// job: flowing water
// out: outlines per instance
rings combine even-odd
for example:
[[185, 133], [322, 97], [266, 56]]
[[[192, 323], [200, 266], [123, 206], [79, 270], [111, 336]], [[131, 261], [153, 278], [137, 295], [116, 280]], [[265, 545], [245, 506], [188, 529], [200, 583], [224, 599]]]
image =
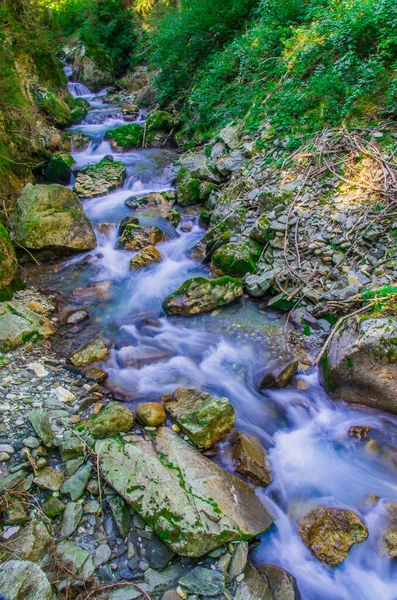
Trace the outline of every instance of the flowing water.
[[[127, 198], [145, 192], [171, 189], [173, 152], [165, 149], [139, 150], [116, 155], [104, 139], [105, 131], [124, 122], [118, 107], [104, 102], [103, 93], [93, 95], [83, 84], [68, 83], [72, 95], [82, 95], [90, 102], [91, 110], [85, 121], [75, 128], [91, 137], [92, 143], [86, 151], [73, 154], [78, 168], [96, 162], [109, 153], [126, 165], [128, 174], [124, 187], [104, 197], [83, 201], [84, 209], [96, 229], [100, 222], [114, 223], [105, 236], [97, 231], [98, 248], [94, 251], [72, 258], [51, 276], [51, 289], [69, 293], [76, 287], [103, 281], [112, 281], [112, 298], [89, 306], [91, 319], [113, 346], [109, 360], [102, 365], [109, 373], [108, 386], [134, 405], [143, 399], [156, 399], [180, 386], [192, 386], [230, 399], [236, 409], [238, 430], [257, 435], [268, 449], [274, 477], [272, 484], [256, 492], [277, 518], [270, 530], [263, 535], [251, 558], [255, 564], [273, 563], [285, 568], [296, 576], [303, 600], [397, 600], [397, 573], [394, 562], [380, 555], [380, 532], [385, 520], [385, 501], [397, 501], [396, 455], [397, 438], [396, 417], [387, 414], [331, 401], [320, 386], [317, 371], [297, 376], [288, 389], [259, 392], [256, 386], [258, 376], [268, 361], [281, 352], [283, 317], [261, 309], [258, 305], [246, 299], [214, 313], [191, 318], [165, 317], [161, 310], [162, 299], [188, 278], [208, 274], [207, 268], [188, 258], [187, 252], [204, 234], [196, 217], [185, 214], [177, 231], [161, 216], [133, 212], [123, 204]], [[297, 533], [297, 522], [314, 504], [352, 509], [364, 519], [370, 531], [368, 540], [352, 548], [347, 559], [335, 570], [324, 566], [304, 546]], [[139, 217], [141, 224], [157, 225], [166, 232], [168, 240], [158, 246], [163, 258], [161, 263], [137, 272], [129, 271], [130, 253], [115, 249], [118, 224], [123, 217], [134, 214]], [[353, 425], [368, 425], [378, 448], [348, 436], [348, 428]], [[215, 460], [232, 472], [233, 466], [226, 443]], [[364, 500], [370, 494], [376, 494], [382, 499], [374, 506]]]

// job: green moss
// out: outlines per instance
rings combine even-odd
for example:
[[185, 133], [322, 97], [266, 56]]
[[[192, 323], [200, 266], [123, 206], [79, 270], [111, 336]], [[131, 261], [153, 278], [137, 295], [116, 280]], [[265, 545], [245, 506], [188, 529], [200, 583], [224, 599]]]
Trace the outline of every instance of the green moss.
[[255, 243], [243, 242], [226, 244], [214, 252], [212, 259], [212, 264], [215, 270], [236, 277], [242, 277], [248, 273], [252, 273], [256, 271], [257, 263], [261, 253], [261, 247], [258, 248]]
[[188, 206], [200, 203], [200, 184], [198, 180], [191, 175], [190, 171], [186, 168], [183, 168], [179, 171], [176, 182], [177, 197], [177, 201], [180, 206]]
[[113, 144], [122, 149], [122, 151], [127, 151], [141, 146], [143, 138], [143, 129], [139, 124], [133, 123], [127, 125], [121, 126], [115, 129], [108, 131], [106, 135], [106, 139], [109, 139]]
[[71, 174], [71, 170], [74, 164], [74, 160], [72, 156], [65, 152], [60, 152], [52, 156], [45, 173], [47, 179], [51, 182], [68, 184], [70, 182]]

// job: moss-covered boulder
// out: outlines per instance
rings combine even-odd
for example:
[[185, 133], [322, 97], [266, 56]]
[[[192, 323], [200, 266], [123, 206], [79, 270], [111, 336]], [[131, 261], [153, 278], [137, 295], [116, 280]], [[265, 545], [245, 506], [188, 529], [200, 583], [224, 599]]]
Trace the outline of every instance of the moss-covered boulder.
[[200, 184], [199, 180], [193, 177], [188, 169], [182, 168], [179, 172], [176, 181], [177, 201], [179, 205], [183, 207], [192, 205], [200, 203]]
[[176, 181], [176, 189], [177, 201], [180, 206], [187, 206], [199, 203], [205, 203], [208, 199], [215, 183], [219, 181], [217, 177], [211, 169], [206, 156], [203, 154], [192, 153], [185, 156], [180, 159], [180, 169]]
[[71, 178], [72, 168], [74, 164], [74, 160], [72, 156], [66, 152], [58, 152], [52, 156], [48, 165], [45, 173], [46, 179], [52, 182], [57, 183], [69, 184]]
[[136, 255], [131, 259], [130, 266], [130, 270], [136, 270], [147, 267], [154, 264], [158, 263], [162, 261], [162, 257], [160, 253], [153, 245], [149, 245], [143, 249]]
[[30, 561], [14, 560], [9, 560], [0, 566], [0, 589], [5, 598], [9, 600], [52, 600], [53, 597], [52, 588], [45, 574], [39, 566]]
[[108, 131], [106, 135], [106, 139], [109, 140], [112, 147], [116, 152], [123, 152], [137, 148], [142, 146], [143, 134], [143, 128], [138, 124], [132, 123], [130, 124], [121, 126], [117, 128]]
[[16, 348], [25, 342], [47, 336], [49, 332], [44, 319], [20, 303], [15, 301], [9, 302], [0, 302], [0, 352], [7, 352]]
[[162, 211], [171, 207], [173, 203], [174, 199], [167, 196], [167, 192], [163, 193], [153, 193], [142, 196], [134, 196], [130, 198], [125, 201], [125, 205], [130, 208], [136, 210], [157, 210]]
[[245, 274], [254, 272], [256, 270], [257, 262], [261, 256], [262, 248], [259, 244], [246, 242], [239, 242], [222, 245], [213, 255], [212, 258], [211, 270], [217, 275], [230, 275], [236, 277], [243, 277]]
[[201, 392], [193, 388], [179, 388], [169, 397], [163, 397], [166, 401], [165, 405], [166, 411], [193, 443], [197, 447], [201, 449], [207, 449], [223, 439], [234, 428], [235, 422], [235, 413], [233, 407], [227, 398], [216, 398], [207, 393]]
[[91, 142], [91, 138], [77, 130], [72, 131], [63, 133], [63, 140], [62, 147], [63, 151], [68, 152], [80, 152], [86, 150], [89, 146]]
[[75, 183], [73, 190], [80, 198], [88, 198], [106, 195], [120, 186], [124, 183], [126, 176], [126, 169], [123, 163], [114, 161], [108, 157], [104, 157], [100, 162], [95, 165], [90, 165], [79, 171]]
[[150, 113], [149, 114], [146, 121], [146, 131], [145, 144], [152, 147], [161, 146], [168, 142], [169, 143], [173, 142], [173, 137], [177, 130], [180, 124], [179, 119], [169, 112], [161, 110], [157, 110]]
[[17, 242], [22, 246], [31, 250], [53, 249], [66, 252], [88, 250], [96, 247], [96, 236], [78, 198], [71, 190], [57, 184], [45, 185], [36, 185], [28, 184], [24, 189], [21, 196], [18, 200], [16, 209], [11, 217], [11, 221]]
[[119, 249], [131, 251], [140, 251], [149, 246], [153, 246], [166, 240], [166, 236], [162, 230], [155, 226], [144, 227], [133, 224], [127, 224], [119, 241], [118, 245]]
[[17, 275], [18, 265], [14, 248], [9, 235], [2, 223], [0, 221], [0, 301], [9, 300], [13, 294], [14, 285]]
[[87, 100], [83, 98], [74, 98], [70, 96], [65, 99], [65, 101], [70, 108], [71, 114], [71, 120], [72, 124], [79, 124], [84, 120], [88, 113], [90, 106]]
[[237, 477], [231, 475], [203, 455], [167, 427], [157, 429], [156, 435], [147, 439], [137, 436], [133, 443], [125, 443], [119, 440], [107, 440], [96, 443], [100, 453], [101, 473], [106, 480], [174, 552], [184, 556], [200, 557], [230, 541], [247, 540], [267, 529], [273, 520], [252, 489]]
[[228, 276], [225, 276], [220, 278], [211, 280], [201, 277], [194, 278], [186, 281], [183, 285], [165, 299], [162, 306], [166, 314], [173, 315], [193, 315], [209, 311], [224, 306], [233, 302], [236, 298], [241, 297], [243, 293], [241, 281]]
[[103, 408], [98, 415], [94, 414], [85, 425], [90, 434], [97, 438], [103, 439], [111, 436], [130, 431], [134, 423], [134, 416], [128, 409], [118, 402], [112, 402], [112, 403]]
[[353, 511], [336, 508], [316, 507], [311, 510], [301, 521], [299, 525], [299, 534], [305, 544], [318, 560], [331, 567], [339, 565], [347, 556], [349, 551], [353, 544], [362, 542], [366, 540], [368, 536], [368, 531], [366, 527], [359, 517]]
[[166, 413], [164, 407], [161, 403], [157, 402], [148, 402], [139, 405], [136, 410], [136, 417], [140, 423], [142, 423], [144, 426], [157, 427], [165, 423], [166, 419]]
[[37, 85], [34, 88], [33, 93], [39, 107], [47, 116], [53, 124], [62, 129], [68, 127], [72, 124], [71, 111], [67, 103], [51, 92], [41, 86]]
[[328, 352], [327, 358], [324, 362], [324, 377], [327, 388], [333, 396], [342, 398], [347, 401], [397, 413], [397, 317], [370, 318], [357, 316], [345, 322], [333, 337]]

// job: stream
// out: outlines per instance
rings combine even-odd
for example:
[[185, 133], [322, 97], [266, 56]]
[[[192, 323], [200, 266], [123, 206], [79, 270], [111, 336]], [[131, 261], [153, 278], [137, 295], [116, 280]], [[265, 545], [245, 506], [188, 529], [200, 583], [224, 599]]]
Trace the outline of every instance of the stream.
[[[397, 600], [397, 570], [393, 561], [380, 555], [380, 530], [385, 518], [385, 501], [397, 502], [397, 418], [389, 414], [330, 400], [320, 385], [317, 371], [298, 375], [286, 389], [258, 392], [256, 382], [268, 361], [280, 356], [284, 318], [245, 298], [221, 310], [195, 317], [166, 317], [160, 308], [163, 299], [187, 279], [199, 275], [208, 276], [208, 268], [190, 259], [187, 253], [205, 233], [194, 214], [182, 211], [182, 220], [177, 231], [160, 215], [134, 212], [123, 204], [128, 197], [148, 192], [172, 189], [174, 151], [169, 149], [145, 149], [117, 154], [104, 139], [105, 131], [125, 123], [119, 106], [103, 102], [106, 90], [94, 95], [82, 84], [69, 82], [70, 92], [89, 101], [91, 109], [84, 122], [72, 128], [90, 136], [91, 144], [85, 151], [73, 154], [77, 169], [97, 162], [109, 154], [126, 165], [127, 177], [124, 187], [106, 196], [83, 201], [84, 208], [96, 231], [98, 246], [96, 250], [75, 256], [62, 264], [57, 272], [48, 274], [47, 285], [51, 290], [68, 294], [77, 287], [95, 282], [112, 281], [111, 299], [89, 305], [91, 321], [103, 339], [112, 345], [110, 357], [102, 366], [109, 374], [106, 386], [133, 406], [144, 400], [157, 400], [161, 394], [171, 393], [178, 387], [195, 387], [218, 396], [227, 396], [235, 407], [238, 430], [256, 435], [268, 450], [274, 480], [268, 487], [256, 490], [258, 495], [277, 517], [273, 526], [265, 533], [251, 555], [254, 565], [272, 563], [287, 569], [296, 577], [303, 600]], [[353, 546], [347, 558], [339, 567], [331, 569], [318, 562], [297, 535], [297, 525], [301, 517], [314, 505], [350, 508], [366, 522], [370, 535], [366, 542]], [[167, 241], [157, 246], [164, 261], [151, 267], [133, 272], [129, 270], [130, 253], [115, 249], [119, 221], [130, 215], [137, 215], [142, 225], [157, 225], [167, 234]], [[369, 425], [378, 450], [363, 441], [347, 436], [351, 425]], [[227, 443], [223, 443], [215, 461], [233, 473], [233, 465]], [[81, 341], [92, 336], [90, 325], [81, 326]], [[375, 506], [364, 501], [370, 493], [382, 498]], [[113, 223], [105, 234], [98, 232], [98, 223]], [[136, 121], [143, 123], [145, 116], [142, 112]]]

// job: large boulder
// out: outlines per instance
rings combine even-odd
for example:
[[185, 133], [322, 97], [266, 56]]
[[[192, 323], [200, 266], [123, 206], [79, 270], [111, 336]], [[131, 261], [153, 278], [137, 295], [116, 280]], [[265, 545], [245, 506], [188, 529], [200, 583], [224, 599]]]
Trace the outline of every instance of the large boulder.
[[13, 283], [17, 275], [18, 265], [14, 248], [11, 241], [8, 233], [2, 223], [0, 223], [0, 258], [1, 256], [0, 265], [0, 301], [9, 299], [12, 297], [13, 287]]
[[73, 190], [80, 198], [88, 198], [106, 195], [117, 188], [122, 185], [126, 177], [126, 168], [123, 163], [110, 160], [106, 157], [94, 165], [90, 165], [84, 168], [78, 173]]
[[18, 200], [16, 210], [11, 216], [11, 220], [17, 242], [23, 247], [33, 250], [52, 249], [64, 251], [81, 251], [96, 248], [96, 236], [78, 198], [71, 190], [57, 184], [45, 185], [36, 185], [28, 184], [24, 189], [21, 196]]
[[225, 276], [220, 278], [211, 280], [201, 277], [194, 278], [186, 281], [183, 285], [165, 299], [162, 306], [166, 314], [171, 315], [193, 315], [209, 311], [224, 306], [233, 302], [236, 298], [241, 297], [243, 293], [241, 281], [228, 276]]
[[197, 448], [207, 449], [223, 439], [234, 428], [235, 422], [235, 413], [233, 407], [227, 398], [216, 398], [207, 393], [198, 391], [193, 388], [178, 388], [167, 400], [165, 406], [167, 412], [171, 417], [194, 444]]
[[180, 206], [187, 206], [207, 201], [213, 188], [213, 184], [219, 182], [219, 179], [211, 168], [206, 156], [202, 154], [191, 153], [186, 155], [180, 159], [180, 169], [176, 181], [176, 189], [177, 201]]
[[130, 264], [130, 270], [136, 270], [147, 267], [162, 261], [162, 257], [160, 253], [153, 245], [149, 245], [143, 249], [136, 255], [131, 259]]
[[366, 527], [359, 517], [353, 511], [336, 508], [320, 507], [315, 507], [306, 514], [299, 524], [299, 534], [305, 544], [318, 560], [331, 567], [338, 566], [347, 556], [349, 551], [353, 544], [362, 542], [366, 540], [368, 536], [368, 531]]
[[[76, 58], [76, 62], [73, 66], [74, 77], [79, 81], [85, 84], [91, 90], [98, 91], [105, 87], [105, 86], [112, 85], [115, 79], [113, 70], [110, 67], [106, 68], [103, 64], [99, 65], [95, 60], [95, 59], [85, 54], [85, 49], [83, 48], [80, 55]], [[112, 63], [109, 59], [109, 65]]]
[[233, 440], [232, 451], [232, 456], [236, 466], [236, 471], [243, 476], [249, 478], [255, 485], [266, 486], [271, 483], [273, 478], [271, 470], [268, 463], [267, 454], [266, 450], [255, 436], [236, 432]]
[[101, 410], [99, 414], [94, 414], [86, 424], [86, 428], [94, 437], [103, 439], [123, 432], [127, 432], [132, 428], [134, 421], [133, 414], [128, 409], [118, 402], [113, 402]]
[[15, 349], [25, 342], [42, 337], [46, 337], [51, 333], [46, 324], [46, 320], [23, 305], [15, 301], [0, 303], [0, 352], [6, 352]]
[[211, 270], [218, 275], [230, 275], [234, 277], [242, 277], [248, 273], [252, 273], [256, 271], [258, 261], [261, 255], [263, 248], [258, 244], [254, 242], [237, 242], [225, 244], [215, 251], [212, 257]]
[[143, 128], [137, 122], [132, 124], [124, 125], [114, 129], [110, 130], [106, 133], [106, 139], [108, 139], [113, 149], [117, 152], [123, 152], [137, 148], [142, 145], [143, 133]]
[[106, 481], [121, 495], [172, 550], [183, 556], [199, 557], [230, 541], [247, 540], [264, 531], [269, 527], [273, 519], [250, 487], [238, 478], [230, 474], [208, 459], [168, 428], [164, 427], [158, 429], [155, 436], [149, 436], [147, 440], [137, 436], [129, 444], [119, 440], [110, 440], [98, 442], [97, 446], [101, 448], [100, 453], [101, 472]]
[[53, 596], [51, 586], [46, 576], [39, 566], [29, 561], [10, 560], [0, 566], [0, 590], [6, 600], [52, 600]]
[[347, 401], [397, 413], [397, 317], [370, 318], [358, 316], [349, 320], [337, 332], [331, 341], [324, 367], [324, 375], [327, 388], [333, 396], [341, 397]]

